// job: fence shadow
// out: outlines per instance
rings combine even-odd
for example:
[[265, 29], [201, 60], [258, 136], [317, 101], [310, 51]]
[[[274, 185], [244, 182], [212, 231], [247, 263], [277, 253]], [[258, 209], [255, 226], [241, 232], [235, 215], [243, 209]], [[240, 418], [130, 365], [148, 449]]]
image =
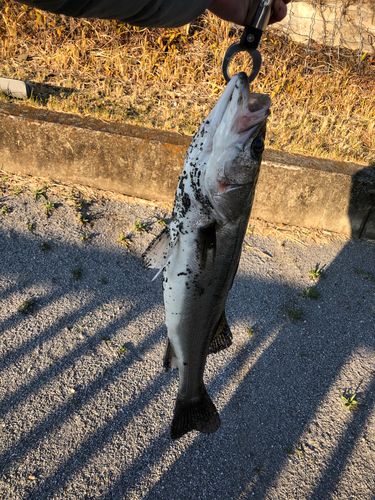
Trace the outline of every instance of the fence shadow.
[[[60, 244], [48, 254], [36, 249], [33, 241], [14, 233], [13, 238], [1, 237], [2, 262], [1, 270], [0, 325], [1, 336], [0, 361], [1, 392], [0, 411], [3, 428], [0, 452], [1, 479], [0, 490], [2, 498], [45, 499], [49, 498], [148, 499], [219, 499], [274, 498], [322, 499], [341, 489], [349, 497], [355, 491], [358, 498], [371, 498], [372, 472], [365, 467], [374, 443], [367, 429], [374, 416], [375, 381], [373, 365], [374, 353], [375, 245], [359, 239], [327, 248], [318, 245], [306, 248], [287, 242], [284, 247], [274, 240], [252, 237], [251, 244], [269, 253], [246, 250], [228, 300], [227, 315], [236, 337], [233, 347], [208, 359], [206, 373], [208, 389], [220, 410], [222, 425], [218, 432], [209, 436], [192, 433], [173, 443], [169, 437], [169, 428], [177, 387], [177, 374], [161, 372], [165, 333], [161, 286], [131, 253], [106, 249], [93, 245], [78, 250], [73, 244]], [[316, 282], [319, 300], [303, 297], [308, 271], [319, 263], [326, 275]], [[361, 408], [356, 413], [345, 410], [340, 396], [347, 391], [357, 393]], [[27, 297], [38, 297], [33, 314], [23, 315], [15, 307]], [[345, 471], [358, 467], [364, 472], [356, 485], [345, 484]], [[82, 278], [74, 281], [71, 269], [81, 268]], [[291, 320], [289, 312], [303, 311], [303, 318]], [[252, 326], [254, 333], [249, 337], [247, 328]]]

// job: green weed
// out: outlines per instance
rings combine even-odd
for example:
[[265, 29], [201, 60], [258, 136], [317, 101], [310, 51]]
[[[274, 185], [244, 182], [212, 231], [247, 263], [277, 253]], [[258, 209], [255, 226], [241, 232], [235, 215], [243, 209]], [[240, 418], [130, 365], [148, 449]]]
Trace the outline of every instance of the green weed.
[[131, 243], [131, 242], [130, 238], [126, 237], [125, 236], [123, 233], [120, 233], [117, 242], [127, 247], [129, 247]]
[[20, 304], [17, 311], [25, 315], [30, 314], [35, 310], [37, 303], [37, 299], [27, 299], [27, 300]]
[[75, 268], [72, 272], [73, 278], [74, 280], [78, 280], [82, 279], [82, 270], [79, 268]]
[[136, 219], [136, 220], [132, 228], [135, 232], [140, 233], [147, 232], [147, 226], [146, 224], [141, 222], [140, 219]]
[[315, 287], [310, 288], [306, 289], [302, 292], [302, 296], [306, 298], [308, 298], [312, 300], [317, 300], [319, 299], [321, 295], [320, 294]]
[[82, 225], [84, 225], [89, 222], [89, 220], [86, 216], [85, 218], [82, 214], [79, 214], [78, 217], [78, 223]]
[[362, 270], [357, 268], [355, 271], [356, 274], [359, 274], [364, 275], [365, 279], [368, 279], [374, 283], [375, 283], [375, 275], [369, 272], [365, 271]]
[[12, 188], [12, 193], [13, 191], [14, 196], [19, 196], [22, 192], [22, 188], [18, 186], [16, 186]]
[[302, 444], [300, 444], [296, 446], [295, 450], [302, 458], [305, 454], [305, 452]]
[[89, 235], [86, 233], [85, 233], [81, 235], [81, 241], [85, 243], [86, 242], [87, 242], [91, 239], [90, 235]]
[[51, 247], [50, 246], [46, 241], [42, 241], [39, 246], [39, 248], [43, 251], [51, 250], [50, 249]]
[[344, 395], [341, 395], [341, 399], [344, 401], [344, 406], [346, 409], [355, 411], [358, 410], [359, 402], [355, 400], [356, 394], [351, 394], [347, 392], [346, 391]]
[[123, 354], [127, 353], [128, 350], [127, 349], [125, 345], [121, 345], [123, 346], [120, 346], [119, 351], [118, 350], [119, 354]]
[[290, 319], [293, 321], [295, 321], [302, 318], [304, 315], [304, 314], [302, 310], [294, 309], [286, 309], [286, 313], [289, 319]]
[[313, 281], [317, 280], [322, 277], [323, 277], [324, 273], [324, 271], [317, 266], [316, 268], [312, 267], [311, 268], [309, 272], [310, 277], [311, 281]]
[[9, 213], [10, 213], [11, 209], [8, 206], [4, 205], [1, 210], [1, 213], [5, 215]]
[[37, 188], [34, 192], [33, 190], [32, 194], [34, 195], [35, 199], [36, 200], [40, 198], [42, 198], [46, 200], [46, 196], [45, 191], [46, 186], [45, 186]]
[[47, 217], [52, 213], [55, 208], [55, 204], [48, 200], [46, 200], [43, 204], [45, 212], [45, 214]]
[[35, 231], [36, 227], [35, 228], [35, 223], [27, 223], [26, 226], [28, 230], [32, 232], [33, 231]]

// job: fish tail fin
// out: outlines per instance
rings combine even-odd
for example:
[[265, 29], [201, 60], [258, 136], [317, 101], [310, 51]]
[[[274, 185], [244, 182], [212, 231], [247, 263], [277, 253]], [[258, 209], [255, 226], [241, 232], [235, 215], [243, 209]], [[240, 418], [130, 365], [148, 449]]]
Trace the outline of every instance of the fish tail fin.
[[177, 398], [174, 414], [171, 426], [171, 438], [175, 440], [180, 438], [185, 434], [193, 430], [205, 433], [212, 433], [217, 431], [220, 426], [220, 418], [216, 408], [205, 388], [200, 397], [185, 401], [181, 399]]

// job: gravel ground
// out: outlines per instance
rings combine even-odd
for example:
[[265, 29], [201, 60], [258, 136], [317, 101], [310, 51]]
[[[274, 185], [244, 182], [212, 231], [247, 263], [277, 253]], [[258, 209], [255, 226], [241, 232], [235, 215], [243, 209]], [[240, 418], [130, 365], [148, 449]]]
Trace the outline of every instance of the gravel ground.
[[[139, 257], [168, 215], [168, 209], [113, 197], [82, 204], [83, 193], [73, 187], [68, 198], [49, 189], [37, 198], [23, 185], [20, 195], [9, 180], [3, 180], [0, 196], [0, 437], [0, 499], [197, 500], [288, 499], [375, 499], [375, 243], [336, 238], [323, 244], [266, 236], [256, 229], [246, 237], [239, 270], [227, 303], [227, 314], [234, 336], [234, 344], [224, 352], [209, 357], [205, 374], [206, 385], [221, 414], [222, 427], [213, 436], [191, 433], [174, 443], [168, 435], [177, 388], [177, 372], [163, 373], [162, 360], [166, 333], [160, 276], [151, 282], [154, 273], [143, 268]], [[346, 409], [341, 395], [356, 395], [358, 411]], [[312, 283], [309, 273], [312, 267], [323, 269], [324, 275]], [[302, 294], [313, 285], [320, 296], [314, 300]], [[44, 214], [47, 199], [56, 205], [48, 217]], [[117, 242], [120, 233], [131, 240], [129, 247]], [[135, 220], [146, 224], [146, 232], [135, 231]]]

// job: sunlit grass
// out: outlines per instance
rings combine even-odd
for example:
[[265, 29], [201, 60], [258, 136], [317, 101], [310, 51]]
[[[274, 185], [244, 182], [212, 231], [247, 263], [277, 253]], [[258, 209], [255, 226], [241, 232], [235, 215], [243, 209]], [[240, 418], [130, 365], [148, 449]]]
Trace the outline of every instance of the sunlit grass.
[[[33, 82], [34, 94], [32, 105], [60, 111], [70, 112], [192, 135], [215, 104], [225, 85], [221, 70], [221, 59], [227, 47], [241, 36], [238, 29], [210, 14], [200, 17], [194, 24], [175, 29], [143, 29], [113, 22], [71, 19], [46, 13], [4, 0], [0, 0], [0, 46], [1, 76], [24, 79]], [[273, 103], [268, 129], [267, 147], [291, 152], [370, 164], [375, 164], [375, 94], [372, 89], [375, 73], [375, 56], [365, 55], [359, 69], [357, 54], [346, 51], [345, 56], [337, 61], [331, 57], [328, 71], [329, 58], [325, 54], [322, 46], [315, 45], [308, 56], [304, 47], [291, 41], [286, 37], [268, 30], [262, 42], [263, 67], [251, 90], [271, 94]], [[247, 68], [247, 62], [239, 57], [231, 73]], [[4, 96], [0, 96], [0, 100], [10, 100]]]

